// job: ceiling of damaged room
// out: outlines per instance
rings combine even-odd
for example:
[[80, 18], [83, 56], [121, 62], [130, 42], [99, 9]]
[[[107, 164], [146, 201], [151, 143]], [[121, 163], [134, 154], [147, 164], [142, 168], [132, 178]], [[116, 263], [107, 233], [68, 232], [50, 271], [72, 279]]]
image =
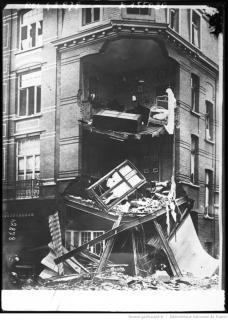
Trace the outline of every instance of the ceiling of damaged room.
[[85, 63], [89, 63], [95, 66], [105, 73], [110, 73], [117, 74], [125, 72], [138, 71], [136, 70], [150, 68], [159, 67], [167, 62], [167, 58], [164, 56], [164, 52], [156, 41], [149, 39], [148, 40], [142, 39], [121, 39], [108, 42], [104, 49], [101, 53], [87, 56], [83, 59]]

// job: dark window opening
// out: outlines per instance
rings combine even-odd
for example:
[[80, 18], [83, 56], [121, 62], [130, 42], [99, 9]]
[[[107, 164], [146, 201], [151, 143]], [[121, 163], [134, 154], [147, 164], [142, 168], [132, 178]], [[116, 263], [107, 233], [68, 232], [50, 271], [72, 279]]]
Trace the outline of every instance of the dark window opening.
[[197, 137], [193, 135], [191, 137], [191, 167], [190, 165], [191, 170], [190, 174], [191, 178], [191, 182], [195, 184], [196, 182], [197, 184], [198, 162], [198, 137]]
[[28, 90], [28, 96], [29, 94], [28, 101], [28, 115], [30, 115], [34, 114], [34, 87], [29, 87]]
[[100, 20], [100, 8], [86, 8], [82, 9], [82, 24], [85, 25], [90, 23], [95, 22]]
[[41, 88], [39, 85], [37, 88], [37, 112], [38, 114], [41, 110]]
[[25, 116], [26, 114], [26, 106], [27, 94], [27, 90], [25, 89], [21, 89], [20, 92], [20, 101], [19, 116]]
[[43, 31], [43, 21], [39, 21], [38, 30], [38, 35], [42, 35]]
[[148, 8], [127, 8], [127, 14], [138, 15], [136, 14], [141, 15], [149, 15], [150, 13], [150, 9]]
[[213, 194], [213, 180], [212, 171], [210, 170], [205, 170], [205, 212], [208, 216], [211, 212], [212, 210], [213, 198], [212, 200]]
[[208, 101], [206, 101], [206, 139], [211, 140], [213, 140], [213, 104]]
[[193, 43], [196, 47], [200, 47], [200, 17], [194, 10], [192, 13], [192, 45]]
[[199, 112], [199, 79], [196, 75], [192, 74], [191, 77], [191, 106], [193, 111], [198, 112]]
[[177, 9], [171, 9], [170, 12], [170, 28], [176, 31], [177, 32], [179, 32], [179, 10]]

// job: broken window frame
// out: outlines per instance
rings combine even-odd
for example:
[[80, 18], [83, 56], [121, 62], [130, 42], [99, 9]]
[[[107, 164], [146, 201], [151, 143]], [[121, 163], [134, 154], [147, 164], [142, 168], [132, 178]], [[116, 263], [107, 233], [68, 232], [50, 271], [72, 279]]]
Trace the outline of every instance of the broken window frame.
[[[88, 194], [97, 202], [97, 204], [101, 206], [104, 210], [108, 212], [110, 209], [127, 197], [144, 184], [146, 183], [146, 179], [141, 173], [129, 160], [125, 160], [125, 161], [111, 171], [87, 189]], [[109, 204], [105, 203], [103, 199], [101, 198], [105, 196], [110, 192], [111, 192], [117, 188], [124, 183], [125, 183], [129, 188], [125, 193], [118, 197], [114, 198], [114, 201]], [[100, 188], [102, 183], [106, 181], [107, 184], [107, 182], [110, 177], [111, 179], [116, 172], [121, 179], [114, 185], [110, 187], [101, 194], [99, 196], [96, 191], [96, 188]], [[132, 186], [129, 181], [132, 177], [132, 176], [127, 180], [126, 176], [131, 172], [136, 172], [133, 176], [137, 176], [140, 180], [135, 186]], [[131, 167], [131, 171], [126, 174], [125, 176], [121, 174], [120, 170], [127, 166]]]
[[[22, 11], [20, 17], [20, 50], [24, 51], [27, 50], [41, 46], [42, 46], [43, 42], [42, 35], [43, 37], [43, 9], [31, 9], [33, 10]], [[31, 36], [31, 31], [33, 25], [34, 31], [34, 32]], [[22, 38], [24, 33], [25, 37], [26, 36], [24, 39]], [[26, 40], [28, 42], [22, 42]]]
[[[78, 247], [87, 242], [97, 238], [99, 236], [105, 233], [105, 231], [99, 230], [85, 230], [77, 231], [79, 230], [66, 229], [65, 232], [65, 247], [70, 249], [71, 250], [73, 249], [68, 247], [74, 247], [74, 248]], [[105, 247], [105, 240], [102, 241], [98, 243], [93, 246], [89, 247], [89, 251], [92, 253], [99, 255], [101, 255], [102, 254]], [[89, 239], [83, 241], [83, 233], [86, 233], [90, 235]], [[70, 243], [67, 242], [67, 233], [71, 234], [70, 235]], [[76, 245], [75, 239], [75, 235], [78, 239], [78, 244]], [[97, 249], [100, 245], [102, 249], [101, 250], [97, 250]]]

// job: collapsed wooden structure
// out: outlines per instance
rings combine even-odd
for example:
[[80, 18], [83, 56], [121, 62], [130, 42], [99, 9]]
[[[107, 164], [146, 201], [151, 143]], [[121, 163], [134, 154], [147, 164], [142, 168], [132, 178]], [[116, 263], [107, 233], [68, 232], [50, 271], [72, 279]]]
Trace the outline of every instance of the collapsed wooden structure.
[[[212, 274], [215, 270], [218, 264], [217, 260], [211, 257], [204, 251], [200, 252], [200, 244], [194, 248], [188, 247], [188, 250], [191, 256], [184, 252], [185, 242], [189, 244], [188, 234], [182, 235], [180, 230], [183, 228], [186, 232], [190, 232], [189, 237], [193, 237], [193, 243], [196, 243], [198, 238], [195, 232], [190, 215], [190, 211], [193, 205], [193, 201], [186, 196], [187, 195], [176, 198], [175, 185], [171, 183], [170, 190], [163, 193], [157, 193], [155, 188], [152, 193], [154, 197], [161, 198], [160, 202], [152, 199], [137, 200], [130, 200], [133, 194], [146, 185], [146, 180], [143, 176], [132, 163], [127, 160], [121, 164], [87, 189], [91, 199], [86, 200], [68, 194], [65, 198], [66, 203], [77, 210], [113, 221], [113, 225], [111, 229], [94, 239], [86, 242], [79, 246], [69, 251], [64, 248], [60, 242], [61, 235], [56, 212], [55, 217], [51, 216], [49, 222], [52, 235], [52, 242], [58, 245], [51, 246], [52, 250], [52, 270], [57, 271], [60, 275], [64, 273], [63, 269], [76, 273], [89, 273], [95, 275], [99, 274], [107, 267], [111, 267], [116, 266], [109, 260], [116, 240], [126, 232], [130, 233], [131, 245], [131, 252], [133, 264], [133, 275], [145, 275], [152, 274], [159, 267], [159, 263], [163, 265], [168, 264], [166, 268], [171, 276], [181, 277], [184, 265], [184, 271], [191, 272], [191, 267], [197, 275], [197, 263], [202, 275]], [[105, 240], [105, 247], [101, 256], [90, 253], [89, 248]], [[142, 205], [135, 208], [132, 215], [129, 209], [130, 203], [135, 205]], [[92, 263], [95, 268], [91, 269], [84, 265], [85, 259], [88, 266]], [[163, 254], [163, 260], [154, 258], [158, 254]], [[157, 183], [161, 186], [167, 185], [167, 183]], [[42, 263], [45, 265], [47, 256]], [[140, 245], [145, 249], [139, 249]], [[178, 241], [181, 246], [178, 248]], [[200, 256], [205, 258], [200, 260]]]

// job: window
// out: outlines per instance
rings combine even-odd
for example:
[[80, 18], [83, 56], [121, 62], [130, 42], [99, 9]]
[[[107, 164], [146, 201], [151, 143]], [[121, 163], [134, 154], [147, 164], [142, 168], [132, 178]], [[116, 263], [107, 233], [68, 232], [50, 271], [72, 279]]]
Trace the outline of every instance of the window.
[[177, 32], [179, 32], [179, 9], [170, 9], [169, 16], [170, 21], [169, 25], [170, 23], [170, 28]]
[[191, 40], [192, 44], [199, 48], [200, 46], [200, 16], [194, 11], [192, 11], [191, 29]]
[[[72, 250], [72, 247], [76, 247], [80, 246], [85, 243], [96, 238], [101, 235], [104, 234], [104, 231], [82, 231], [66, 230], [65, 235], [65, 245], [68, 250]], [[93, 246], [90, 247], [89, 251], [98, 255], [101, 255], [104, 249], [105, 241], [102, 241]]]
[[209, 215], [210, 212], [212, 207], [212, 191], [213, 193], [212, 186], [213, 188], [212, 181], [212, 171], [210, 170], [205, 170], [205, 214], [208, 215]]
[[9, 38], [8, 34], [8, 30], [9, 26], [10, 25], [6, 24], [4, 25], [3, 26], [3, 48], [7, 48], [8, 46], [8, 36]]
[[191, 159], [190, 172], [191, 182], [193, 183], [197, 183], [198, 177], [198, 137], [197, 137], [193, 135], [191, 137]]
[[206, 122], [206, 139], [209, 140], [213, 140], [213, 104], [208, 101], [206, 101], [206, 114], [205, 118]]
[[20, 36], [20, 48], [21, 50], [25, 50], [42, 45], [43, 23], [43, 13], [42, 9], [33, 9], [35, 10], [30, 10], [23, 13], [22, 13], [21, 17]]
[[18, 115], [21, 116], [28, 116], [33, 115], [40, 112], [41, 110], [41, 72], [39, 71], [35, 71], [37, 72], [23, 74], [19, 76], [19, 92], [18, 111]]
[[39, 179], [40, 177], [40, 141], [39, 137], [35, 136], [35, 137], [26, 138], [18, 140], [17, 145], [17, 180], [24, 180]]
[[91, 23], [96, 22], [100, 20], [100, 8], [83, 8], [82, 11], [82, 25], [85, 25]]
[[191, 106], [193, 111], [198, 112], [199, 112], [199, 79], [196, 75], [192, 74], [191, 77]]
[[132, 15], [150, 15], [150, 9], [148, 8], [127, 8], [127, 14]]

